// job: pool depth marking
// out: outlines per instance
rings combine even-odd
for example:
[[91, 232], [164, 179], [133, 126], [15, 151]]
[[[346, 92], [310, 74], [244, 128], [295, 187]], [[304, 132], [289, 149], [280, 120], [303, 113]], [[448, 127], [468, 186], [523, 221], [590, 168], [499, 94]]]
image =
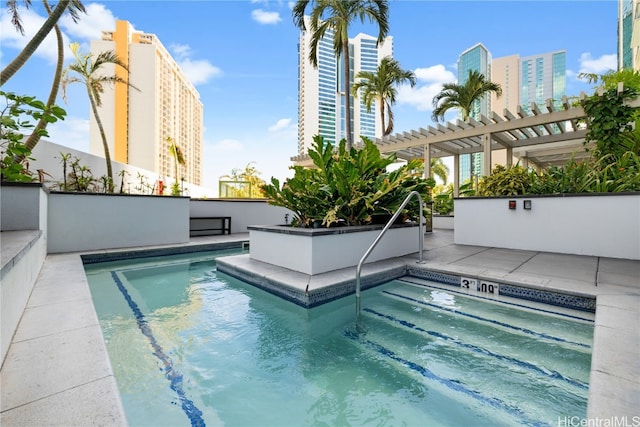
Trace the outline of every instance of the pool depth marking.
[[138, 326], [143, 335], [147, 337], [153, 349], [153, 354], [163, 363], [165, 375], [170, 382], [170, 388], [177, 393], [182, 408], [194, 427], [205, 427], [206, 425], [202, 415], [202, 411], [197, 408], [193, 401], [187, 398], [182, 386], [183, 375], [174, 369], [172, 360], [163, 350], [156, 340], [144, 315], [137, 304], [130, 295], [115, 271], [111, 271], [112, 277], [120, 291], [123, 295], [134, 315]]

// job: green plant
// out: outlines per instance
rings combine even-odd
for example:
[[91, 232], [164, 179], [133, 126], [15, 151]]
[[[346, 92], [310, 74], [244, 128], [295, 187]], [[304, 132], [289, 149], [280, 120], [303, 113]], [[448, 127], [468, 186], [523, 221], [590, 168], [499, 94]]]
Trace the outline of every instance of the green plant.
[[156, 187], [150, 184], [149, 185], [148, 179], [147, 177], [139, 172], [138, 171], [137, 176], [138, 183], [135, 188], [139, 193], [144, 194], [153, 194]]
[[[345, 140], [341, 141], [337, 150], [320, 136], [315, 136], [313, 148], [308, 152], [316, 168], [293, 167], [294, 176], [280, 186], [280, 182], [275, 178], [262, 187], [271, 204], [288, 208], [294, 212], [293, 225], [304, 227], [316, 226], [320, 223], [328, 227], [337, 224], [354, 225], [370, 224], [377, 216], [391, 217], [411, 191], [418, 191], [426, 202], [429, 190], [434, 184], [434, 180], [421, 178], [421, 161], [416, 159], [391, 172], [386, 171], [387, 167], [396, 160], [395, 154], [384, 158], [376, 146], [370, 140], [363, 138], [363, 148], [347, 150]], [[417, 220], [418, 204], [415, 200], [403, 213], [403, 220]]]
[[37, 129], [32, 121], [44, 120], [49, 123], [53, 123], [59, 120], [63, 120], [66, 113], [63, 109], [57, 106], [48, 107], [42, 102], [31, 96], [22, 96], [11, 93], [0, 91], [0, 96], [4, 97], [4, 105], [0, 111], [0, 175], [2, 181], [15, 182], [29, 182], [34, 180], [29, 170], [27, 162], [30, 158], [31, 152], [24, 143], [25, 133], [35, 132], [42, 136], [49, 136], [45, 128]]
[[508, 167], [497, 165], [492, 172], [491, 175], [482, 177], [478, 184], [478, 196], [506, 196], [527, 194], [531, 185], [530, 176], [527, 170], [518, 165]]
[[124, 169], [123, 169], [117, 174], [120, 176], [121, 180], [119, 191], [120, 194], [125, 193], [124, 189], [125, 181], [125, 177], [126, 175], [130, 175], [128, 171]]
[[443, 185], [436, 186], [434, 189], [433, 204], [433, 211], [438, 214], [443, 215], [448, 215], [452, 214], [454, 209], [453, 190], [453, 184], [449, 184], [445, 186]]
[[634, 125], [640, 118], [640, 109], [626, 105], [624, 101], [637, 97], [639, 92], [626, 86], [620, 94], [617, 89], [605, 90], [601, 95], [597, 93], [584, 101], [584, 109], [588, 116], [589, 129], [585, 138], [585, 143], [594, 142], [596, 147], [594, 155], [600, 159], [610, 154], [614, 155], [607, 157], [611, 162], [625, 153], [627, 140], [625, 135], [634, 133]]
[[84, 192], [88, 192], [94, 186], [96, 181], [90, 169], [86, 166], [80, 164], [80, 159], [76, 157], [70, 164], [71, 168], [71, 173], [68, 175], [71, 179], [70, 189], [73, 191]]

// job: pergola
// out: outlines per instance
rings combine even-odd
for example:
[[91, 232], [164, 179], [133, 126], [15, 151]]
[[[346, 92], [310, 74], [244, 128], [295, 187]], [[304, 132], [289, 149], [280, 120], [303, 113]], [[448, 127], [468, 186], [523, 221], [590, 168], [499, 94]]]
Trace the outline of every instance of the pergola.
[[[565, 96], [559, 108], [555, 106], [551, 100], [547, 100], [542, 110], [536, 103], [531, 103], [529, 113], [519, 106], [515, 114], [505, 108], [502, 116], [492, 111], [489, 117], [481, 116], [479, 121], [470, 118], [466, 121], [458, 120], [437, 125], [378, 138], [374, 141], [382, 154], [395, 152], [400, 159], [425, 158], [425, 175], [430, 176], [430, 159], [453, 156], [454, 160], [454, 195], [458, 196], [459, 182], [459, 155], [484, 152], [484, 172], [489, 173], [492, 168], [492, 152], [499, 150], [506, 150], [506, 166], [511, 165], [514, 157], [518, 159], [523, 167], [533, 166], [540, 167], [564, 164], [571, 158], [579, 159], [589, 157], [583, 145], [588, 128], [584, 122], [586, 115], [582, 106], [571, 106]], [[296, 165], [313, 166], [309, 155], [300, 155], [290, 158]]]

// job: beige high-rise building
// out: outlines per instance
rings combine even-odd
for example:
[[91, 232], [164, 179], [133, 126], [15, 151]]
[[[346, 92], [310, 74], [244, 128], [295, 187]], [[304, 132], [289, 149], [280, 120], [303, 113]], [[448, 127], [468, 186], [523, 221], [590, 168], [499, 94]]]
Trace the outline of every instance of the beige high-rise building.
[[[185, 163], [179, 167], [178, 178], [197, 185], [201, 183], [202, 167], [203, 106], [197, 91], [156, 36], [135, 30], [128, 21], [117, 20], [115, 31], [103, 31], [102, 40], [91, 41], [91, 54], [95, 55], [105, 51], [114, 51], [129, 69], [129, 74], [120, 67], [105, 68], [106, 73], [113, 73], [131, 83], [137, 90], [124, 84], [105, 86], [99, 115], [104, 127], [111, 154], [113, 160], [155, 172], [162, 176], [174, 178], [174, 159], [169, 150], [169, 137], [182, 151]], [[90, 152], [103, 156], [102, 141], [93, 115], [91, 115], [90, 128]], [[171, 180], [164, 185], [171, 185]]]
[[520, 92], [521, 88], [520, 81], [520, 59], [519, 55], [512, 55], [499, 58], [493, 59], [491, 63], [491, 70], [490, 81], [501, 84], [502, 94], [499, 98], [495, 93], [491, 92], [491, 100], [492, 110], [502, 116], [505, 108], [512, 112], [517, 111], [517, 107], [520, 103]]

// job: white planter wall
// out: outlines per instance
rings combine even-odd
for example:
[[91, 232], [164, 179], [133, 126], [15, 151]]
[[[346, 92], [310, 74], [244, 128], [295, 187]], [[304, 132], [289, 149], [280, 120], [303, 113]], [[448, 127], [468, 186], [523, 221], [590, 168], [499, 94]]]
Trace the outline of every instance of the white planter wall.
[[8, 263], [5, 258], [8, 254], [2, 253], [2, 272], [0, 276], [0, 363], [3, 362], [27, 303], [46, 256], [46, 241], [42, 232], [32, 232], [33, 237], [24, 250]]
[[189, 242], [189, 198], [180, 197], [71, 193], [52, 193], [49, 198], [49, 220], [48, 253], [69, 252], [129, 247], [184, 243]]
[[454, 226], [454, 217], [452, 216], [444, 216], [434, 215], [433, 218], [433, 229], [448, 229], [453, 230]]
[[[362, 257], [381, 231], [382, 225], [378, 228], [351, 233], [314, 234], [314, 230], [293, 230], [289, 233], [270, 230], [284, 227], [250, 227], [250, 257], [256, 260], [279, 266], [306, 274], [312, 275], [348, 267], [356, 266]], [[410, 254], [418, 252], [418, 227], [413, 227], [390, 228], [381, 241], [367, 259], [367, 262], [371, 262]]]
[[[475, 245], [528, 250], [630, 259], [640, 259], [640, 193], [617, 193], [616, 194], [495, 198], [455, 198], [455, 217], [454, 240], [456, 244]], [[508, 207], [509, 200], [516, 200], [516, 209], [511, 211]], [[523, 209], [524, 200], [531, 200], [531, 210]]]
[[12, 184], [0, 186], [0, 230], [5, 231], [32, 230], [43, 230], [46, 235], [47, 217], [47, 206], [48, 200], [46, 190], [39, 184]]
[[196, 199], [190, 201], [190, 217], [206, 217], [229, 216], [232, 218], [231, 225], [231, 233], [239, 233], [248, 231], [247, 227], [257, 225], [285, 224], [285, 214], [288, 214], [288, 222], [292, 220], [293, 216], [292, 212], [285, 208], [270, 205], [264, 200], [238, 199], [230, 200], [218, 199], [204, 200]]

